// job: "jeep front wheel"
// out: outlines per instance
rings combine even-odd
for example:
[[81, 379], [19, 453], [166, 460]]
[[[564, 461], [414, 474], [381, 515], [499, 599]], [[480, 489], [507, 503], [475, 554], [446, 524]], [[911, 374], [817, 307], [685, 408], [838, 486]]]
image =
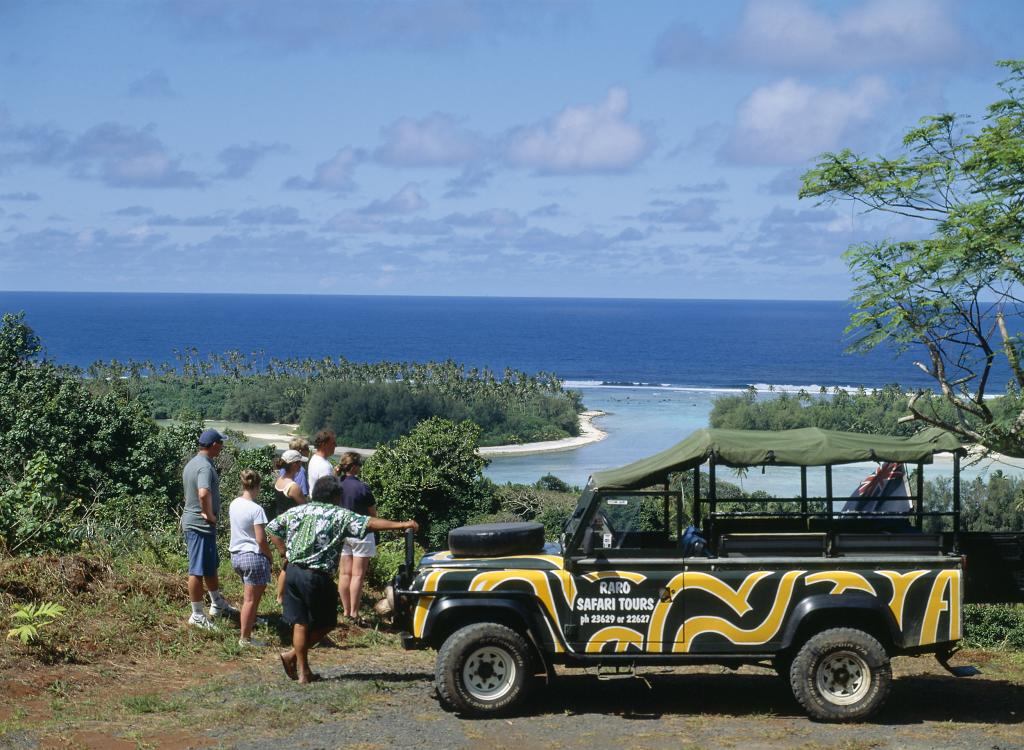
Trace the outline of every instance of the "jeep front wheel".
[[824, 631], [810, 638], [797, 653], [790, 668], [790, 683], [795, 697], [811, 718], [823, 721], [840, 722], [863, 719], [879, 709], [887, 697], [891, 684], [891, 669], [888, 655], [879, 641], [866, 632], [849, 628], [837, 628]]
[[495, 715], [509, 711], [524, 698], [533, 671], [530, 647], [521, 635], [508, 627], [493, 623], [478, 623], [458, 629], [444, 642], [438, 654], [436, 673], [436, 689], [443, 707], [463, 714], [479, 716]]

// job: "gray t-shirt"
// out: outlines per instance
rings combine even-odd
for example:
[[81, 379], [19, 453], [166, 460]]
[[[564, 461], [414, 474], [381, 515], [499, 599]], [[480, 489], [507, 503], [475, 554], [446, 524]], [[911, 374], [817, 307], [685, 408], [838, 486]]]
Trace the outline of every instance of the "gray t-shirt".
[[185, 496], [184, 510], [181, 519], [181, 527], [183, 531], [190, 530], [202, 533], [216, 533], [216, 527], [210, 524], [200, 515], [202, 509], [199, 500], [199, 489], [206, 488], [212, 492], [212, 508], [215, 515], [219, 516], [220, 508], [219, 485], [219, 477], [213, 463], [206, 455], [199, 453], [186, 464], [183, 471], [183, 481]]

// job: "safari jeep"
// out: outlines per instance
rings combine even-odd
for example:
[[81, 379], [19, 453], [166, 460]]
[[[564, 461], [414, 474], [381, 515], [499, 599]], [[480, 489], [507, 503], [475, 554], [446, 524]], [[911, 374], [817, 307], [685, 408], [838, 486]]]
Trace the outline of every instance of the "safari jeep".
[[[411, 534], [407, 536], [406, 561], [394, 582], [395, 612], [406, 648], [437, 648], [436, 689], [443, 707], [468, 715], [493, 715], [516, 707], [539, 680], [554, 679], [556, 665], [627, 674], [643, 665], [761, 664], [778, 670], [809, 717], [828, 722], [866, 718], [883, 704], [891, 686], [891, 657], [932, 653], [957, 677], [973, 669], [947, 667], [961, 637], [963, 601], [1021, 601], [1024, 596], [1021, 534], [967, 534], [960, 530], [959, 463], [963, 448], [950, 434], [930, 429], [912, 438], [894, 438], [806, 429], [777, 432], [751, 432], [707, 429], [648, 459], [593, 475], [558, 541], [545, 543], [541, 525], [525, 523], [462, 527], [449, 534], [449, 550], [428, 554], [414, 567]], [[728, 502], [717, 499], [716, 466], [799, 467], [800, 497]], [[954, 454], [954, 507], [934, 512], [924, 511], [922, 469], [938, 453]], [[853, 499], [832, 497], [831, 466], [862, 461], [881, 462], [876, 483], [866, 480]], [[808, 467], [824, 468], [825, 497], [808, 497]], [[909, 489], [906, 465], [916, 465], [916, 490]]]

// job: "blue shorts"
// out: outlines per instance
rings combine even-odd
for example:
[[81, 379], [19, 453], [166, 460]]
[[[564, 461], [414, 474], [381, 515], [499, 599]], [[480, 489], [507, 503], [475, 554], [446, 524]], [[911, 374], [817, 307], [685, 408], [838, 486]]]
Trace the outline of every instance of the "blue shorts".
[[217, 549], [215, 533], [200, 533], [188, 528], [185, 532], [185, 538], [188, 554], [189, 566], [188, 575], [203, 576], [217, 575], [219, 566], [219, 557]]
[[231, 552], [231, 563], [233, 568], [241, 577], [245, 585], [267, 585], [271, 579], [271, 567], [270, 560], [260, 553], [247, 552]]

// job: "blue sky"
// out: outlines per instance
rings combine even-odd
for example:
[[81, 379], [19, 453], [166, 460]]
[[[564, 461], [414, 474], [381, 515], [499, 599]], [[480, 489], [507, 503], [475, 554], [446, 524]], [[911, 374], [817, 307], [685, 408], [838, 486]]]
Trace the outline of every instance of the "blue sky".
[[854, 241], [915, 236], [921, 228], [886, 217], [796, 200], [799, 176], [820, 152], [848, 147], [871, 154], [894, 152], [904, 130], [923, 115], [943, 111], [980, 114], [997, 97], [995, 60], [1021, 55], [1024, 2], [922, 0], [655, 2], [486, 1], [376, 2], [193, 0], [154, 2], [0, 0], [0, 289], [811, 299], [843, 299], [850, 287], [841, 252]]

